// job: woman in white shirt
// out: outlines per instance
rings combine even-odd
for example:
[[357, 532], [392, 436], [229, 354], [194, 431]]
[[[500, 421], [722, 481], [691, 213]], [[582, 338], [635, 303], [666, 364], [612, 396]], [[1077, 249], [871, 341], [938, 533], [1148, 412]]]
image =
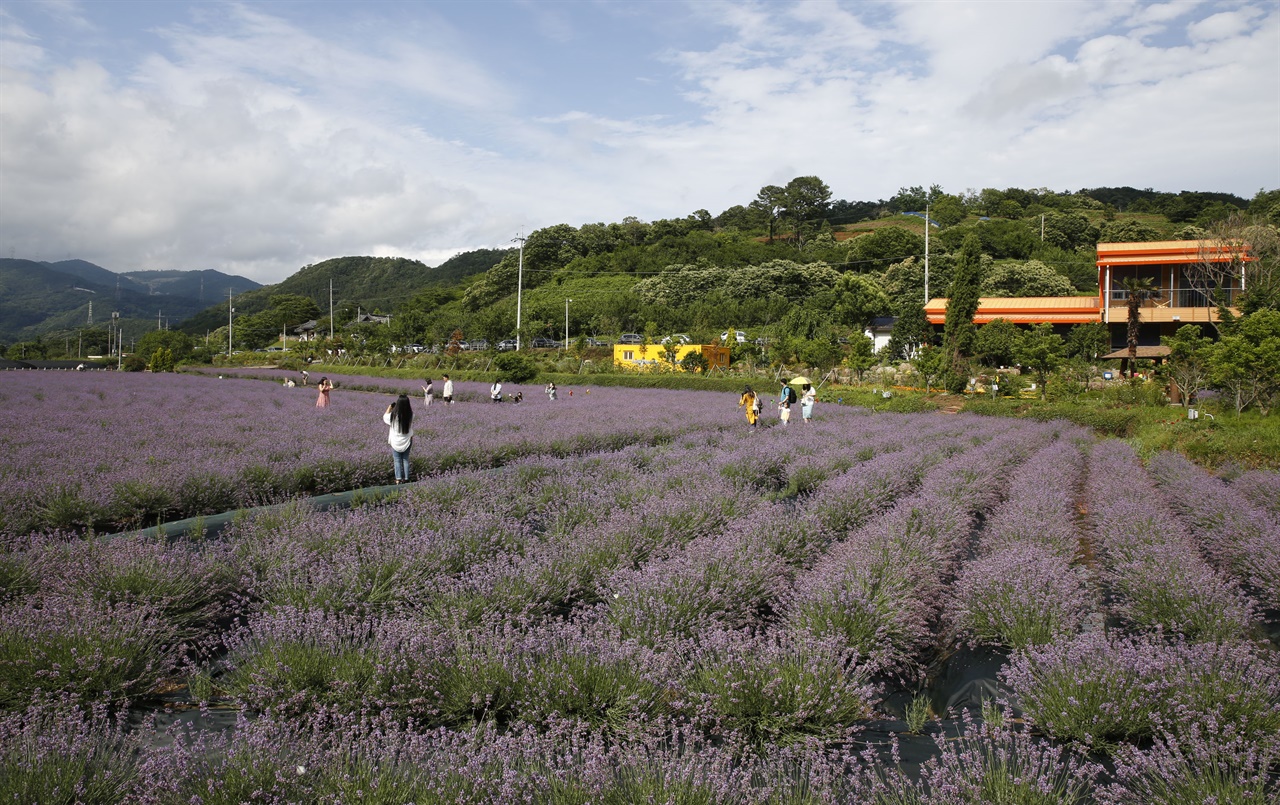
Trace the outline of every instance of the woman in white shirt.
[[413, 412], [408, 395], [401, 394], [393, 404], [389, 405], [383, 417], [384, 423], [390, 427], [388, 442], [392, 449], [395, 479], [396, 484], [409, 482], [410, 472], [409, 454], [412, 443], [413, 432], [412, 427]]

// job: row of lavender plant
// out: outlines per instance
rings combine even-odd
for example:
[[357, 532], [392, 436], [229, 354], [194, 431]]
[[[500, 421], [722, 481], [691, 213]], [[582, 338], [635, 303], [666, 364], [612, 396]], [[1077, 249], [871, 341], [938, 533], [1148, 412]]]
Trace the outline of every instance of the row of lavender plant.
[[947, 596], [947, 587], [969, 543], [976, 517], [998, 502], [1007, 475], [1026, 455], [1051, 437], [1049, 427], [1019, 429], [1016, 433], [994, 427], [984, 433], [976, 421], [971, 441], [986, 443], [943, 460], [927, 472], [917, 493], [901, 498], [882, 515], [870, 520], [832, 548], [810, 573], [799, 579], [783, 608], [788, 628], [824, 635], [834, 635], [861, 653], [871, 672], [906, 677], [917, 671], [923, 651], [938, 648], [936, 622]]
[[[1045, 744], [1017, 725], [966, 723], [958, 739], [938, 738], [938, 754], [914, 774], [880, 764], [874, 754], [842, 748], [824, 752], [808, 745], [766, 748], [705, 738], [676, 724], [661, 738], [610, 739], [571, 723], [555, 724], [549, 731], [520, 728], [500, 732], [484, 726], [464, 731], [417, 731], [378, 715], [327, 714], [308, 725], [271, 717], [241, 722], [232, 733], [216, 735], [177, 732], [166, 746], [147, 745], [145, 732], [126, 734], [113, 721], [35, 710], [0, 722], [0, 795], [7, 801], [94, 801], [162, 805], [251, 801], [271, 805], [299, 802], [451, 803], [479, 805], [518, 802], [546, 805], [629, 805], [640, 802], [734, 805], [832, 805], [851, 802], [895, 803], [1048, 802], [1070, 805], [1173, 805], [1188, 802], [1263, 802], [1274, 791], [1266, 784], [1266, 769], [1278, 759], [1275, 749], [1246, 748], [1228, 763], [1257, 770], [1246, 790], [1229, 789], [1211, 775], [1192, 777], [1179, 750], [1164, 751], [1157, 767], [1142, 767], [1127, 759], [1119, 763], [1115, 781], [1103, 787], [1104, 769], [1073, 748]], [[1165, 774], [1156, 780], [1142, 773], [1157, 768]]]
[[[503, 801], [476, 779], [547, 802], [683, 796], [692, 801], [849, 801], [874, 790], [903, 802], [923, 790], [895, 771], [869, 782], [848, 771], [857, 758], [797, 754], [813, 743], [846, 740], [876, 705], [869, 664], [844, 641], [810, 636], [779, 616], [791, 584], [867, 529], [837, 531], [817, 506], [829, 488], [874, 489], [895, 461], [926, 461], [917, 504], [961, 497], [970, 513], [994, 507], [1015, 463], [1051, 437], [1039, 429], [1010, 429], [1004, 441], [963, 418], [861, 417], [756, 433], [714, 430], [570, 461], [530, 457], [496, 473], [464, 473], [429, 481], [394, 505], [319, 516], [300, 507], [243, 521], [217, 561], [229, 563], [245, 582], [222, 600], [247, 618], [220, 643], [231, 653], [208, 666], [209, 679], [260, 712], [266, 738], [250, 748], [254, 727], [243, 725], [222, 753], [159, 751], [147, 761], [157, 801], [184, 801], [201, 792], [265, 792], [281, 801], [350, 799], [344, 778], [407, 800], [434, 786], [440, 801]], [[934, 763], [928, 796], [957, 784], [981, 792], [1091, 778], [1071, 753], [999, 734], [971, 732], [969, 744]], [[918, 508], [897, 520], [905, 554], [932, 557], [921, 565], [944, 568], [936, 599], [946, 602], [945, 576], [956, 568], [973, 522], [919, 539], [929, 513]], [[330, 753], [376, 703], [394, 719], [377, 730], [388, 743], [351, 741]], [[22, 588], [39, 589], [58, 564], [49, 548], [31, 549]], [[911, 458], [921, 448], [902, 439], [934, 426], [931, 445], [948, 460]], [[601, 745], [613, 753], [594, 762], [574, 746]], [[914, 485], [886, 486], [885, 497], [901, 504]], [[731, 742], [723, 751], [701, 745], [708, 735]], [[568, 718], [581, 739], [554, 732]], [[899, 511], [873, 495], [869, 507]], [[465, 744], [468, 763], [448, 751]], [[796, 538], [796, 523], [808, 523], [809, 534]], [[439, 765], [409, 747], [427, 747]], [[197, 601], [181, 609], [206, 611]]]
[[1280, 515], [1257, 507], [1234, 487], [1215, 477], [1207, 475], [1181, 455], [1161, 451], [1150, 458], [1149, 468], [1161, 491], [1198, 541], [1210, 562], [1221, 572], [1250, 587], [1259, 599], [1271, 608], [1280, 609]]
[[[244, 380], [185, 375], [119, 375], [108, 373], [12, 373], [0, 395], [0, 531], [23, 533], [42, 528], [119, 527], [280, 502], [296, 496], [389, 483], [391, 472], [381, 415], [387, 400], [370, 394], [335, 390], [329, 409], [315, 409], [313, 391]], [[735, 427], [740, 423], [730, 394], [601, 388], [553, 403], [538, 395], [521, 406], [468, 402], [467, 384], [458, 383], [461, 403], [418, 408], [412, 466], [417, 477], [463, 468], [500, 466], [527, 455], [577, 455], [639, 443], [658, 443], [686, 431]], [[829, 406], [823, 417], [850, 415], [849, 409]]]
[[1202, 556], [1194, 539], [1176, 516], [1130, 446], [1117, 440], [1098, 443], [1091, 452], [1086, 488], [1089, 523], [1111, 601], [1111, 613], [1137, 631], [1158, 630], [1190, 640], [1238, 640], [1248, 638], [1258, 622], [1255, 603], [1233, 581], [1216, 572]]
[[1083, 470], [1083, 455], [1078, 444], [1085, 436], [1084, 432], [1068, 432], [1031, 457], [1012, 477], [1005, 500], [984, 523], [974, 558], [966, 563], [956, 579], [947, 617], [951, 629], [961, 641], [1017, 649], [1042, 644], [1079, 630], [1096, 606], [1085, 566], [1072, 564], [1081, 550], [1076, 522], [1076, 497]]
[[1162, 502], [1162, 495], [1127, 444], [1104, 441], [1092, 447], [1085, 489], [1090, 531], [1117, 618], [1112, 627], [1059, 636], [1050, 642], [1022, 648], [1000, 676], [1034, 727], [1052, 737], [1110, 753], [1115, 759], [1114, 781], [1095, 792], [1096, 800], [1107, 803], [1245, 801], [1266, 801], [1276, 795], [1275, 772], [1280, 745], [1280, 665], [1273, 647], [1251, 641], [1255, 607], [1233, 582], [1214, 573], [1198, 553], [1196, 543]]

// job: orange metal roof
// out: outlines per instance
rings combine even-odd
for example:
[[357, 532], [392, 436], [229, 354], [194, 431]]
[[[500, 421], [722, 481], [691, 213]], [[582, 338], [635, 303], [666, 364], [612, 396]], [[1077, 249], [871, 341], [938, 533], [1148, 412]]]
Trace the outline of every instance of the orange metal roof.
[[1252, 261], [1256, 259], [1238, 246], [1220, 241], [1204, 240], [1111, 243], [1097, 243], [1097, 262], [1098, 266], [1139, 265], [1156, 265], [1199, 262], [1205, 253], [1216, 255], [1222, 262], [1237, 259]]
[[[1040, 323], [1067, 324], [1092, 323], [1100, 321], [1100, 303], [1097, 296], [1068, 296], [1064, 297], [984, 297], [979, 299], [979, 306], [974, 318], [975, 324], [983, 324], [999, 318], [1018, 324], [1036, 324]], [[941, 324], [945, 322], [947, 298], [935, 298], [925, 305], [925, 312], [930, 324]]]

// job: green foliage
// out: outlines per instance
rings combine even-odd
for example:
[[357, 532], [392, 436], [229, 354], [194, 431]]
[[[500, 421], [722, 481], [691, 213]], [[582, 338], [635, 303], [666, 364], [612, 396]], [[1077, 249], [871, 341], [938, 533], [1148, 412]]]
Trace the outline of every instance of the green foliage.
[[1041, 398], [1044, 398], [1048, 375], [1062, 362], [1065, 345], [1061, 337], [1054, 333], [1051, 324], [1042, 323], [1033, 326], [1023, 335], [1015, 349], [1016, 358], [1020, 364], [1034, 370], [1037, 375]]
[[948, 379], [946, 384], [949, 389], [963, 390], [968, 375], [967, 358], [971, 353], [976, 330], [973, 320], [979, 304], [982, 265], [979, 239], [971, 233], [963, 241], [957, 261], [956, 271], [948, 297], [944, 327], [942, 349], [946, 357], [947, 365], [944, 371]]
[[1237, 324], [1209, 350], [1208, 364], [1211, 384], [1227, 392], [1232, 400], [1237, 415], [1250, 405], [1256, 405], [1264, 416], [1270, 411], [1280, 390], [1280, 311], [1265, 309], [1240, 318]]
[[884, 226], [853, 239], [849, 248], [849, 267], [856, 272], [882, 271], [909, 258], [923, 259], [924, 250], [924, 237], [903, 226]]
[[886, 350], [891, 358], [901, 360], [911, 358], [922, 346], [931, 345], [934, 340], [934, 333], [921, 304], [905, 306], [894, 323]]
[[1072, 295], [1074, 289], [1070, 281], [1064, 276], [1038, 260], [1031, 260], [1024, 263], [1020, 262], [997, 264], [988, 272], [981, 285], [981, 295], [997, 297], [1052, 297]]
[[1008, 366], [1014, 363], [1016, 352], [1022, 339], [1022, 329], [1005, 319], [998, 318], [978, 328], [974, 341], [973, 349], [974, 355], [986, 366]]
[[524, 354], [516, 352], [505, 352], [499, 354], [494, 360], [494, 364], [503, 378], [513, 383], [522, 383], [533, 379], [537, 374], [537, 366]]

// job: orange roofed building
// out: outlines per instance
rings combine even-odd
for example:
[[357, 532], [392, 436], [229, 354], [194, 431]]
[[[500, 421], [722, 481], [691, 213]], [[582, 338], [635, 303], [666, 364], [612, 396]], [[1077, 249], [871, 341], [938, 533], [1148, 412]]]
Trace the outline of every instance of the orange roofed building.
[[[974, 318], [975, 324], [982, 325], [999, 318], [1023, 325], [1050, 323], [1057, 329], [1085, 323], [1108, 324], [1113, 345], [1126, 343], [1128, 293], [1122, 286], [1122, 280], [1137, 277], [1149, 277], [1157, 291], [1142, 303], [1139, 313], [1140, 323], [1139, 344], [1158, 345], [1160, 336], [1170, 336], [1181, 326], [1191, 323], [1207, 324], [1217, 320], [1217, 303], [1190, 285], [1185, 267], [1206, 260], [1241, 266], [1241, 273], [1230, 286], [1221, 289], [1228, 306], [1232, 306], [1244, 285], [1243, 266], [1255, 258], [1228, 245], [1213, 241], [1189, 240], [1127, 243], [1100, 243], [1097, 247], [1099, 293], [1094, 297], [982, 297]], [[947, 299], [935, 298], [926, 303], [925, 310], [929, 322], [934, 325], [944, 325]]]

